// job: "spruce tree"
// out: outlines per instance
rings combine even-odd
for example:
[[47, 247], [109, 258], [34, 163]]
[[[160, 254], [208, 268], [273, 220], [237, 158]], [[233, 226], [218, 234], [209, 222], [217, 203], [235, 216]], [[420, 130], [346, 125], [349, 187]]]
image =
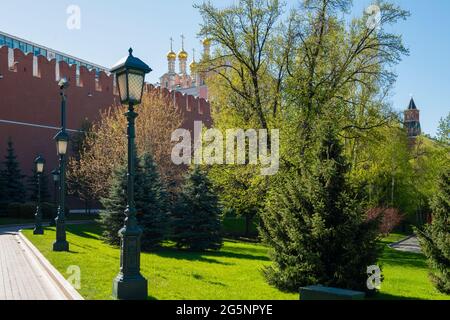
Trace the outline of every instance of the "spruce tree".
[[[33, 168], [32, 173], [32, 175], [27, 178], [28, 200], [32, 202], [36, 202], [38, 198], [38, 176], [35, 168]], [[41, 182], [40, 180], [41, 188], [41, 201], [44, 202], [49, 202], [51, 198], [48, 187], [49, 185], [49, 178], [47, 174], [43, 173], [42, 175], [41, 173]]]
[[437, 192], [431, 202], [432, 216], [432, 224], [426, 225], [423, 229], [415, 228], [422, 250], [426, 256], [431, 270], [430, 275], [432, 281], [436, 288], [443, 293], [450, 294], [450, 205], [450, 168], [446, 168], [440, 178]]
[[137, 177], [137, 187], [136, 206], [139, 212], [138, 217], [138, 221], [143, 230], [141, 245], [143, 251], [150, 251], [160, 246], [167, 232], [168, 222], [168, 201], [167, 194], [163, 186], [156, 166], [151, 155], [147, 153], [143, 156], [141, 167], [141, 175]]
[[209, 249], [216, 250], [220, 249], [222, 245], [220, 209], [217, 196], [213, 193], [211, 184], [205, 173], [197, 166], [190, 171], [185, 180], [183, 187], [173, 211], [172, 232], [172, 239], [175, 241], [178, 248], [186, 248], [196, 251], [201, 251]]
[[15, 154], [13, 143], [11, 138], [9, 138], [8, 141], [7, 153], [5, 157], [4, 166], [2, 173], [3, 178], [5, 182], [4, 193], [6, 201], [11, 202], [17, 202], [21, 203], [25, 202], [26, 198], [24, 195], [26, 194], [25, 187], [23, 183], [24, 175], [22, 175], [19, 164], [17, 160], [17, 156]]
[[113, 172], [112, 180], [111, 180], [109, 192], [107, 197], [101, 199], [100, 201], [104, 209], [100, 211], [99, 218], [99, 223], [102, 229], [102, 237], [105, 242], [114, 245], [120, 245], [120, 238], [118, 232], [124, 225], [125, 214], [124, 213], [127, 203], [127, 167], [123, 164]]
[[367, 221], [362, 202], [352, 190], [347, 181], [348, 164], [342, 154], [342, 147], [332, 130], [327, 130], [319, 145], [306, 161], [304, 167], [288, 172], [276, 183], [277, 187], [270, 191], [265, 210], [261, 215], [260, 235], [265, 243], [271, 247], [270, 254], [273, 264], [265, 268], [263, 272], [268, 282], [282, 290], [296, 292], [303, 286], [320, 285], [356, 290], [367, 291], [367, 267], [376, 264], [380, 249], [377, 243], [379, 220]]
[[[135, 194], [135, 204], [137, 212], [137, 217], [139, 225], [143, 230], [141, 241], [143, 250], [148, 251], [160, 246], [166, 232], [167, 220], [167, 208], [166, 195], [158, 174], [156, 167], [151, 156], [146, 154], [141, 158], [136, 155], [134, 188]], [[121, 166], [114, 172], [108, 197], [101, 199], [101, 202], [104, 208], [100, 213], [100, 217], [99, 221], [103, 231], [103, 237], [104, 241], [110, 244], [116, 245], [120, 244], [119, 230], [123, 227], [125, 218], [124, 211], [127, 205], [127, 164]]]

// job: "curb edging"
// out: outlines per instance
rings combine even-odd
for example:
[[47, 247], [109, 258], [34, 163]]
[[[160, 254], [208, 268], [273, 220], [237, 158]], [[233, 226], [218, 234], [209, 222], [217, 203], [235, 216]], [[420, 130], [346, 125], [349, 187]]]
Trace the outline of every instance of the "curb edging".
[[68, 300], [85, 300], [78, 292], [61, 274], [42, 254], [27, 238], [23, 235], [22, 230], [19, 230], [18, 235], [32, 255], [36, 258], [37, 262], [41, 265], [51, 279]]

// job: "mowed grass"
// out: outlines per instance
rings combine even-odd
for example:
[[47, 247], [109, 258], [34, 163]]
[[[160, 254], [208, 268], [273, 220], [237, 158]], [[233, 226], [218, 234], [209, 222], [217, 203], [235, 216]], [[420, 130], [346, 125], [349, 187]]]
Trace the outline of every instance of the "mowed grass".
[[[157, 253], [143, 253], [141, 259], [142, 273], [149, 281], [149, 298], [166, 300], [203, 299], [270, 300], [282, 299], [298, 300], [298, 294], [284, 293], [268, 285], [261, 274], [262, 267], [270, 263], [267, 254], [267, 248], [261, 245], [228, 240], [219, 252], [196, 253], [177, 250], [169, 247]], [[99, 239], [99, 228], [95, 225], [67, 226], [71, 252], [67, 253], [56, 253], [51, 250], [55, 235], [54, 228], [45, 228], [45, 236], [33, 236], [31, 229], [23, 232], [64, 276], [68, 277], [67, 268], [72, 265], [78, 265], [81, 270], [81, 287], [80, 292], [85, 299], [111, 299], [112, 280], [118, 272], [119, 264], [119, 249], [105, 244]], [[382, 241], [384, 251], [380, 260], [384, 277], [380, 292], [371, 299], [450, 299], [448, 295], [440, 294], [429, 281], [427, 264], [424, 255], [402, 252], [391, 249], [386, 245], [406, 237], [402, 235], [394, 234]]]
[[382, 269], [384, 280], [381, 285], [381, 291], [374, 297], [377, 299], [414, 299], [437, 300], [450, 300], [450, 296], [439, 293], [433, 286], [429, 278], [429, 271], [425, 256], [421, 254], [397, 251], [387, 246], [388, 244], [402, 240], [406, 235], [393, 234], [383, 240], [384, 250], [379, 262]]
[[[167, 248], [155, 253], [143, 253], [141, 257], [141, 265], [142, 273], [148, 280], [149, 299], [167, 300], [202, 299], [209, 299], [226, 300], [230, 299], [243, 300], [253, 299], [257, 300], [298, 299], [298, 294], [284, 293], [268, 285], [261, 274], [261, 269], [270, 262], [267, 256], [267, 248], [257, 244], [229, 241], [224, 242], [224, 247], [218, 252], [197, 253], [176, 250], [175, 248]], [[99, 228], [95, 225], [80, 225], [76, 226], [67, 226], [67, 238], [70, 244], [70, 252], [56, 253], [51, 250], [55, 235], [54, 228], [45, 228], [45, 236], [33, 236], [31, 230], [22, 231], [54, 266], [67, 278], [67, 268], [72, 265], [78, 265], [81, 270], [81, 285], [80, 294], [86, 299], [111, 299], [112, 281], [119, 271], [119, 249], [105, 244], [99, 238]]]

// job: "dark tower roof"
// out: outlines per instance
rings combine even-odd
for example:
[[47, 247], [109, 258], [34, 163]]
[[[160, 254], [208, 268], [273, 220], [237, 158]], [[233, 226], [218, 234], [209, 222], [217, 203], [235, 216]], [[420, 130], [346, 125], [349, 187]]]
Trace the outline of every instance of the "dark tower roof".
[[417, 110], [416, 104], [415, 103], [413, 99], [414, 98], [411, 98], [408, 109], [411, 110]]

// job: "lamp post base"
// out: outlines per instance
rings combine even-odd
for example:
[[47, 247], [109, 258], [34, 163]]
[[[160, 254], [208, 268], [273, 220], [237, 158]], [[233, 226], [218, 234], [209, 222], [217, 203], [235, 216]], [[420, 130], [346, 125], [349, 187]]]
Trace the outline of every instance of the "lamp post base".
[[65, 251], [69, 251], [69, 243], [66, 241], [57, 241], [53, 243], [53, 251], [60, 252]]
[[146, 300], [148, 297], [148, 283], [146, 279], [142, 276], [138, 275], [134, 277], [130, 277], [124, 278], [122, 274], [120, 274], [113, 280], [113, 298], [120, 300]]
[[36, 235], [43, 235], [44, 233], [43, 228], [41, 227], [37, 227], [33, 230], [33, 234]]

